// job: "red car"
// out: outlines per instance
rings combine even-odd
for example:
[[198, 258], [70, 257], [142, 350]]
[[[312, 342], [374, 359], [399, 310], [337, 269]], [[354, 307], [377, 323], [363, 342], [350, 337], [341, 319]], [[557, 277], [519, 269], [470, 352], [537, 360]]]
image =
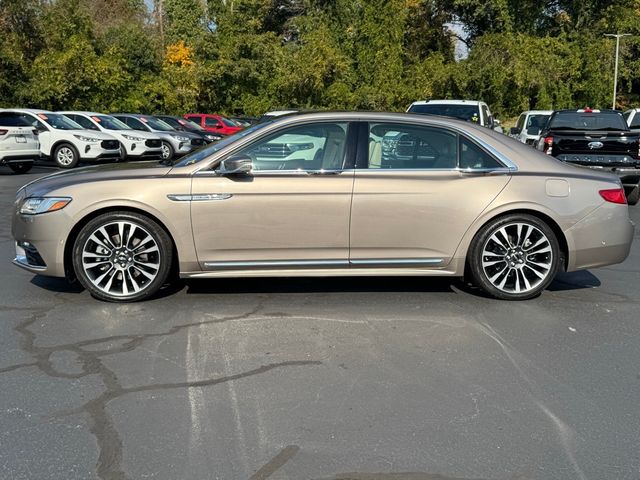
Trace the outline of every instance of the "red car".
[[204, 128], [207, 132], [225, 135], [230, 135], [243, 129], [244, 128], [233, 121], [220, 115], [210, 114], [185, 114], [184, 118], [192, 121]]

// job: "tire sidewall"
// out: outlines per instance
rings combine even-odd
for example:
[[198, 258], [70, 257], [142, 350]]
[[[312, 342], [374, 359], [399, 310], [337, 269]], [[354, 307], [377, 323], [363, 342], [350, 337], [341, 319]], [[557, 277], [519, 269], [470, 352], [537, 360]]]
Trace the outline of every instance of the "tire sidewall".
[[[152, 297], [166, 282], [172, 267], [173, 259], [173, 249], [171, 239], [165, 230], [154, 221], [146, 216], [132, 212], [118, 211], [100, 215], [88, 222], [81, 230], [75, 239], [72, 251], [72, 264], [77, 279], [94, 297], [104, 301], [124, 303], [139, 301]], [[152, 235], [160, 251], [161, 264], [156, 278], [143, 290], [136, 294], [124, 297], [110, 295], [94, 286], [86, 274], [82, 265], [82, 255], [84, 245], [93, 232], [102, 225], [123, 220], [136, 224], [145, 229]]]
[[[474, 284], [492, 297], [504, 300], [526, 300], [539, 296], [549, 285], [554, 279], [560, 269], [562, 254], [556, 235], [546, 222], [532, 215], [524, 214], [511, 214], [492, 220], [477, 233], [472, 243], [468, 258], [468, 263], [472, 276]], [[553, 255], [551, 268], [545, 280], [533, 290], [522, 294], [504, 292], [493, 285], [486, 276], [482, 264], [483, 247], [490, 236], [500, 227], [518, 222], [531, 224], [542, 231], [547, 237], [551, 246]]]
[[[56, 164], [59, 168], [68, 169], [73, 168], [77, 166], [80, 160], [78, 150], [72, 145], [67, 143], [63, 143], [56, 146], [53, 155], [53, 159]], [[69, 148], [72, 152], [74, 156], [74, 160], [68, 165], [63, 165], [58, 162], [58, 152], [64, 148]]]

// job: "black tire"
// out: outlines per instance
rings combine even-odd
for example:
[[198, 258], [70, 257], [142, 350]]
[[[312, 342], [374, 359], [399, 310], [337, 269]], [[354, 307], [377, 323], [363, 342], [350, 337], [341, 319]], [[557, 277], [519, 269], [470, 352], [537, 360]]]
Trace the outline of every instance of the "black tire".
[[[467, 259], [468, 267], [474, 284], [492, 297], [504, 300], [527, 300], [538, 296], [553, 281], [560, 267], [562, 254], [556, 237], [553, 231], [545, 222], [534, 216], [526, 214], [510, 214], [491, 221], [478, 232], [471, 245]], [[537, 249], [535, 246], [537, 242], [541, 242]], [[507, 232], [506, 240], [502, 232]], [[497, 242], [503, 243], [502, 248]], [[539, 265], [549, 265], [543, 268]]]
[[76, 167], [79, 162], [80, 158], [78, 152], [74, 146], [68, 143], [64, 143], [57, 146], [56, 147], [53, 153], [53, 160], [58, 167], [65, 169], [70, 169]]
[[627, 200], [628, 205], [632, 206], [637, 204], [640, 199], [640, 185], [639, 185], [635, 187], [634, 188], [630, 194], [628, 195]]
[[33, 162], [26, 162], [22, 163], [10, 163], [9, 166], [14, 173], [19, 174], [24, 174], [28, 172], [32, 169], [33, 165]]
[[161, 156], [162, 160], [171, 160], [175, 157], [175, 152], [172, 146], [169, 142], [165, 141], [162, 141], [162, 151]]
[[[118, 211], [102, 214], [89, 221], [82, 229], [75, 240], [72, 253], [72, 261], [75, 274], [80, 283], [96, 298], [111, 302], [131, 302], [143, 300], [152, 296], [166, 283], [173, 264], [173, 245], [171, 239], [165, 230], [149, 217], [133, 212]], [[119, 223], [130, 227], [123, 227], [124, 234], [119, 234]], [[102, 228], [107, 234], [108, 243], [102, 233], [97, 233]], [[147, 241], [141, 241], [148, 236], [152, 239]], [[103, 248], [107, 245], [114, 248]], [[144, 252], [156, 249], [150, 253]], [[148, 275], [155, 275], [152, 279]]]
[[117, 160], [117, 162], [123, 162], [127, 161], [127, 151], [125, 146], [120, 142], [120, 148], [119, 146], [120, 152], [120, 156]]

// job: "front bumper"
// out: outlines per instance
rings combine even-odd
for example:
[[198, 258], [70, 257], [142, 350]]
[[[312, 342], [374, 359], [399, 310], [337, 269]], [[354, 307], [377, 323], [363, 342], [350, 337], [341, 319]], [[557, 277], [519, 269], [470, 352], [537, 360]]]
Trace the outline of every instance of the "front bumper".
[[629, 254], [634, 234], [635, 225], [631, 221], [628, 214], [628, 206], [610, 203], [604, 203], [564, 233], [569, 246], [569, 259], [567, 271], [599, 267], [616, 264], [623, 262]]
[[121, 152], [119, 146], [115, 149], [107, 149], [102, 147], [101, 144], [88, 143], [83, 146], [79, 148], [80, 158], [85, 161], [90, 160], [113, 159], [121, 159]]
[[64, 253], [65, 241], [71, 230], [73, 223], [64, 210], [36, 215], [20, 215], [17, 211], [21, 202], [17, 200], [12, 219], [12, 235], [16, 242], [16, 253], [14, 264], [35, 274], [58, 277], [65, 277]]

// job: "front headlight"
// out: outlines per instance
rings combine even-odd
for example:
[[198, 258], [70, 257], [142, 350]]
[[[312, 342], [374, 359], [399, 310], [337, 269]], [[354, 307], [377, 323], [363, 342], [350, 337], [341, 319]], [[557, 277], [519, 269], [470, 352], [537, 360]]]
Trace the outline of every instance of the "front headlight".
[[189, 137], [178, 135], [180, 134], [172, 134], [171, 136], [177, 140], [183, 142], [185, 142], [190, 140]]
[[145, 140], [144, 138], [137, 137], [129, 135], [123, 134], [123, 138], [128, 139], [126, 140], [137, 142], [141, 142]]
[[69, 197], [32, 197], [24, 200], [20, 208], [20, 214], [27, 215], [33, 215], [56, 211], [65, 207], [73, 200]]
[[74, 135], [74, 137], [81, 141], [89, 143], [96, 143], [101, 141], [102, 140], [98, 138], [88, 137], [81, 135]]

